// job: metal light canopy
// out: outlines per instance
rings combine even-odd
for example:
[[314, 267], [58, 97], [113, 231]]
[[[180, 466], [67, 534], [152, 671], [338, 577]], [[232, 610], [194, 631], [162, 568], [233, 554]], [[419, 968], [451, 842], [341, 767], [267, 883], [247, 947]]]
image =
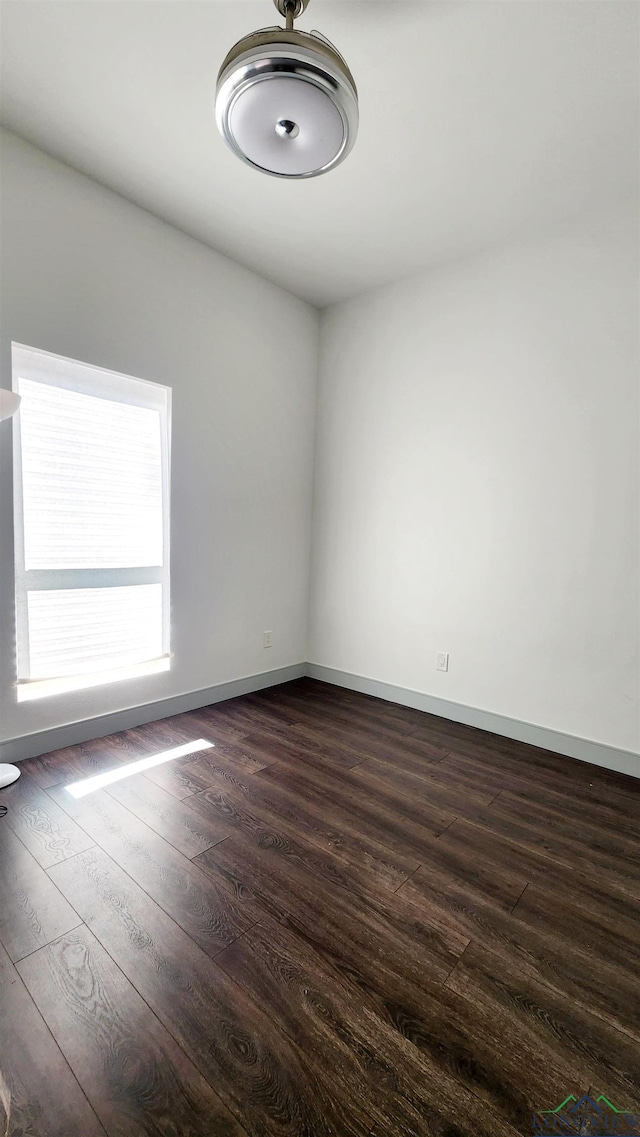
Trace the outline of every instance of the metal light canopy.
[[221, 134], [234, 153], [249, 165], [273, 176], [288, 178], [310, 178], [329, 171], [343, 161], [354, 144], [358, 126], [358, 103], [356, 85], [345, 61], [332, 44], [316, 32], [306, 33], [295, 30], [292, 22], [307, 8], [309, 0], [274, 0], [275, 6], [286, 19], [286, 28], [262, 29], [243, 38], [229, 52], [219, 72], [216, 95], [216, 120]]

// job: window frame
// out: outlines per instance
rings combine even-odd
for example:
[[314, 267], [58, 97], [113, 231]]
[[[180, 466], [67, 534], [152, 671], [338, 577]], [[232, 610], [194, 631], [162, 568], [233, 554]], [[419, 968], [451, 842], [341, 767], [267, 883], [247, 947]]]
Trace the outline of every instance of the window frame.
[[[160, 416], [162, 505], [162, 565], [142, 567], [27, 569], [25, 561], [25, 519], [22, 468], [22, 450], [19, 412], [13, 419], [14, 554], [16, 625], [16, 689], [19, 702], [67, 691], [72, 691], [142, 675], [152, 674], [170, 669], [170, 517], [171, 437], [172, 392], [170, 387], [17, 343], [12, 342], [12, 389], [20, 395], [20, 380], [28, 380], [102, 399], [157, 410]], [[30, 652], [27, 591], [66, 588], [114, 587], [159, 582], [162, 586], [162, 653], [158, 658], [114, 669], [52, 678], [30, 678]]]

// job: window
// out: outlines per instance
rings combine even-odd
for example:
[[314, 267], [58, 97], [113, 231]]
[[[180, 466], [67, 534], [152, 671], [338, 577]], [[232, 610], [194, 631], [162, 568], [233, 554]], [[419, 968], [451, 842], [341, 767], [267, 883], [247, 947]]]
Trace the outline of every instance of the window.
[[22, 400], [15, 428], [14, 468], [18, 699], [22, 700], [169, 669], [169, 529], [170, 389], [15, 344], [12, 349], [13, 383]]

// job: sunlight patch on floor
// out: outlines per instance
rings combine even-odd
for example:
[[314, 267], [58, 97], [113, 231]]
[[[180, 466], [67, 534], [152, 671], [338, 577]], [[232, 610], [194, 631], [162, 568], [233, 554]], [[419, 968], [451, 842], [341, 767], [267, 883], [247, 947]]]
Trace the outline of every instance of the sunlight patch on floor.
[[127, 777], [144, 771], [167, 762], [196, 752], [214, 747], [215, 744], [203, 739], [199, 739], [99, 774], [79, 780], [66, 786], [65, 789], [76, 798], [82, 797], [94, 791]]

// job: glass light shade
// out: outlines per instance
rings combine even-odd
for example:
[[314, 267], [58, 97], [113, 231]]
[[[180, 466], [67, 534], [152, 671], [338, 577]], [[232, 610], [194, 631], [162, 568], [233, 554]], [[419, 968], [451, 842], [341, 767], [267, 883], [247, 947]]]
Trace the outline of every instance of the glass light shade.
[[354, 143], [358, 124], [357, 92], [348, 68], [334, 47], [318, 35], [278, 29], [267, 29], [247, 37], [236, 44], [223, 63], [218, 79], [216, 102], [216, 118], [221, 133], [232, 150], [249, 165], [275, 176], [291, 178], [307, 178], [326, 172], [344, 159]]
[[[238, 146], [252, 164], [279, 176], [301, 176], [328, 166], [336, 159], [344, 144], [345, 130], [341, 114], [328, 93], [304, 80], [293, 76], [270, 78], [246, 87], [234, 101], [229, 116], [229, 127]], [[298, 130], [282, 128], [281, 123], [292, 123]]]

